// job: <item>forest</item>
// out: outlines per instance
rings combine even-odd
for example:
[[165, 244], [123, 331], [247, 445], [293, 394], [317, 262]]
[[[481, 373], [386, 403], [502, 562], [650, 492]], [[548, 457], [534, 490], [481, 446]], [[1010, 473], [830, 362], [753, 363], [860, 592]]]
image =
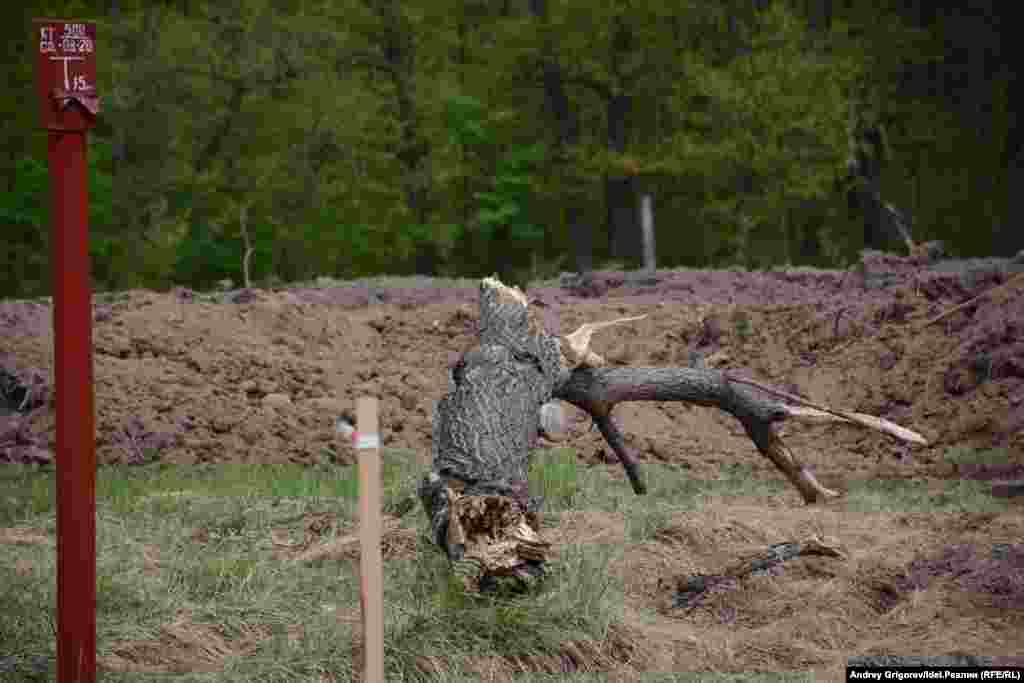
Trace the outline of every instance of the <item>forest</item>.
[[0, 161], [0, 297], [38, 297], [51, 293], [48, 170], [33, 88], [33, 16], [95, 21], [101, 113], [89, 137], [90, 249], [95, 290], [209, 288], [226, 279], [242, 283], [245, 252], [251, 281], [268, 286], [322, 276], [349, 279], [379, 273], [476, 277], [495, 273], [514, 283], [614, 263], [629, 269], [641, 264], [640, 198], [652, 198], [658, 267], [767, 268], [791, 265], [844, 268], [866, 247], [899, 251], [901, 226], [918, 241], [942, 240], [952, 256], [1009, 255], [1024, 247], [1018, 223], [1022, 161], [1013, 67], [1005, 59], [1009, 14], [995, 2], [800, 0], [632, 1], [582, 0], [122, 0], [53, 2], [28, 0], [0, 9], [7, 80]]

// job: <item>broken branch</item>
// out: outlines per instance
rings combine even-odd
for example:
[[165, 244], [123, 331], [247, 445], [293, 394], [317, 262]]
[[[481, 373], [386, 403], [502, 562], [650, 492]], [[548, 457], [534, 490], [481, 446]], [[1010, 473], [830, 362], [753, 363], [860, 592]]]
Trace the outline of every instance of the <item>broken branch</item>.
[[[924, 438], [915, 432], [873, 416], [829, 408], [773, 388], [711, 368], [607, 367], [604, 359], [589, 348], [592, 335], [599, 329], [644, 318], [639, 316], [600, 323], [588, 323], [560, 339], [545, 330], [520, 289], [507, 287], [494, 277], [481, 281], [479, 345], [463, 354], [452, 374], [455, 387], [439, 401], [434, 421], [432, 470], [417, 489], [430, 522], [432, 539], [455, 562], [464, 561], [473, 542], [472, 565], [481, 567], [480, 586], [489, 575], [536, 577], [547, 546], [537, 537], [541, 500], [528, 494], [528, 470], [533, 446], [541, 430], [542, 406], [555, 398], [571, 403], [589, 415], [623, 466], [636, 494], [647, 492], [637, 464], [611, 414], [617, 403], [633, 401], [676, 401], [717, 408], [735, 416], [760, 453], [769, 459], [799, 492], [805, 502], [812, 503], [836, 497], [838, 493], [821, 485], [810, 471], [799, 463], [775, 431], [775, 423], [790, 419], [826, 420], [868, 427], [912, 443], [927, 444]], [[795, 405], [760, 397], [749, 386]]]

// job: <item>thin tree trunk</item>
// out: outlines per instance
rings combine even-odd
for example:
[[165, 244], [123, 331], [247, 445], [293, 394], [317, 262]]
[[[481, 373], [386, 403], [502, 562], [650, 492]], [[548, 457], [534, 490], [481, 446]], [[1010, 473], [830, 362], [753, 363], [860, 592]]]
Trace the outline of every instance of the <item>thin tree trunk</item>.
[[[999, 253], [1009, 256], [1024, 249], [1024, 193], [1020, 190], [1024, 185], [1024, 132], [1021, 125], [1011, 125], [1007, 136], [1004, 157], [1007, 192], [1003, 217], [996, 239]], [[1018, 78], [1010, 82], [1007, 95], [1010, 111], [1019, 111], [1024, 102]]]
[[628, 265], [638, 260], [640, 254], [639, 239], [639, 231], [636, 220], [637, 208], [635, 202], [636, 197], [633, 178], [629, 176], [608, 176], [605, 185], [605, 193], [607, 208], [607, 223], [609, 227], [609, 250], [611, 258], [624, 261]]
[[[635, 183], [632, 174], [613, 173], [606, 179], [605, 188], [609, 249], [612, 258], [634, 261], [641, 257], [640, 234], [637, 218]], [[633, 101], [630, 95], [609, 91], [606, 104], [608, 150], [617, 155], [624, 154], [628, 145]], [[633, 50], [633, 36], [631, 28], [619, 17], [615, 17], [612, 42], [611, 71], [614, 79], [621, 82], [624, 78], [621, 67], [622, 60]]]
[[642, 222], [643, 256], [643, 266], [645, 273], [648, 277], [653, 277], [656, 273], [656, 252], [654, 222], [652, 200], [650, 194], [644, 194], [641, 202]]
[[247, 289], [251, 289], [250, 266], [251, 258], [253, 251], [248, 230], [247, 216], [248, 214], [248, 205], [242, 204], [239, 208], [239, 217], [241, 233], [243, 238], [244, 252], [242, 265], [243, 269], [243, 286]]

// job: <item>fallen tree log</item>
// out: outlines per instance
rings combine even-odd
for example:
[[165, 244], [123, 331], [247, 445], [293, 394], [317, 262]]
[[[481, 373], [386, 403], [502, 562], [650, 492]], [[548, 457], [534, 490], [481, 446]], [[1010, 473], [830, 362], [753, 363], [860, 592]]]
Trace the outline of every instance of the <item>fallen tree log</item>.
[[[439, 401], [434, 419], [431, 472], [421, 481], [417, 491], [430, 524], [431, 540], [446, 552], [470, 590], [488, 587], [504, 576], [528, 583], [542, 574], [547, 544], [539, 537], [541, 499], [530, 495], [527, 484], [531, 452], [541, 428], [541, 406], [555, 398], [574, 404], [591, 417], [623, 466], [636, 494], [647, 491], [639, 468], [611, 414], [616, 404], [631, 401], [678, 401], [718, 408], [735, 416], [761, 454], [770, 459], [810, 504], [840, 495], [824, 486], [788, 451], [773, 426], [786, 419], [841, 422], [879, 430], [904, 441], [927, 444], [921, 435], [876, 417], [827, 408], [712, 368], [607, 367], [605, 360], [590, 349], [590, 337], [600, 329], [640, 318], [588, 324], [561, 339], [546, 331], [520, 290], [491, 277], [481, 281], [479, 344], [462, 355], [452, 369], [453, 389]], [[798, 403], [794, 407], [776, 398]]]
[[672, 601], [671, 608], [691, 611], [701, 604], [713, 589], [724, 584], [741, 580], [752, 574], [763, 573], [788, 560], [803, 556], [824, 556], [845, 559], [847, 555], [834, 540], [811, 537], [799, 542], [788, 542], [773, 544], [766, 549], [734, 561], [717, 573], [710, 575], [700, 574], [688, 577], [677, 577], [676, 593]]

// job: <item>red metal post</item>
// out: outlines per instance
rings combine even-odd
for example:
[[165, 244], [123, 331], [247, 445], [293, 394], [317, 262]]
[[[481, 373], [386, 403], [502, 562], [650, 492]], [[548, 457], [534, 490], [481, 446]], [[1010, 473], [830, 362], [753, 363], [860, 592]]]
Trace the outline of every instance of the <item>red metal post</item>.
[[60, 683], [95, 683], [96, 586], [95, 517], [95, 471], [92, 342], [88, 244], [86, 151], [85, 132], [50, 132], [49, 137], [49, 157], [52, 194], [52, 262], [54, 270], [54, 333], [56, 390], [58, 582], [58, 679]]
[[88, 206], [86, 134], [98, 109], [95, 87], [95, 25], [82, 22], [36, 20], [34, 24], [39, 46], [36, 77], [44, 129], [48, 130], [48, 154], [50, 179], [56, 397], [58, 580], [58, 683], [96, 683], [96, 667], [95, 434], [93, 392], [92, 315], [88, 245]]

